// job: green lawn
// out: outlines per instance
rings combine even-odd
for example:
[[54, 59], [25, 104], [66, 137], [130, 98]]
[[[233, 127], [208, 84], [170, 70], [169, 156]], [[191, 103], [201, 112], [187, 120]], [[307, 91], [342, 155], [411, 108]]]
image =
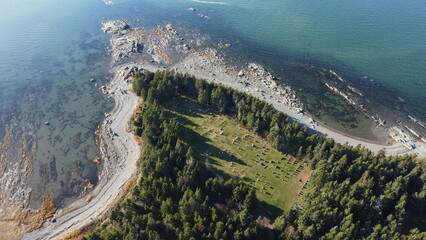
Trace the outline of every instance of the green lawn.
[[261, 207], [271, 215], [276, 215], [272, 212], [275, 206], [281, 209], [289, 209], [292, 203], [302, 196], [304, 190], [303, 188], [310, 176], [311, 170], [296, 162], [290, 157], [276, 150], [265, 140], [244, 128], [239, 124], [225, 116], [212, 113], [206, 108], [188, 99], [179, 98], [175, 100], [172, 106], [168, 109], [174, 118], [181, 122], [185, 127], [185, 139], [192, 147], [197, 158], [203, 160], [207, 167], [214, 171], [226, 179], [230, 177], [236, 177], [255, 188], [257, 192], [258, 199], [263, 203]]

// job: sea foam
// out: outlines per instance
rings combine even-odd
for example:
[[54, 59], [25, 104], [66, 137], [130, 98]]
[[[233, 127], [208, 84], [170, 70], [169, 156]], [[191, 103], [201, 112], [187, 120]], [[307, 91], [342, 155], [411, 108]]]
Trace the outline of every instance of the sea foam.
[[210, 4], [225, 5], [229, 5], [228, 3], [222, 2], [213, 2], [201, 0], [193, 0], [191, 1], [205, 4]]

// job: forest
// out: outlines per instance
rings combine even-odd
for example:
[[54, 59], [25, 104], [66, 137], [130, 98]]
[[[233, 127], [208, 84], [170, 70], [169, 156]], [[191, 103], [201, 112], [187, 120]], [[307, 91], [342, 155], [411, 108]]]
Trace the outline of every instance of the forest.
[[[155, 72], [139, 72], [134, 76], [133, 91], [145, 101], [134, 121], [134, 133], [142, 139], [143, 152], [139, 161], [141, 176], [131, 193], [112, 210], [108, 218], [82, 239], [279, 239], [426, 239], [426, 162], [414, 155], [386, 156], [383, 151], [376, 154], [359, 146], [354, 147], [337, 143], [326, 136], [310, 135], [305, 127], [289, 120], [285, 114], [276, 110], [269, 104], [242, 92], [187, 75], [166, 70]], [[293, 157], [313, 170], [306, 193], [286, 211], [282, 209], [278, 217], [262, 216], [257, 210], [256, 190], [237, 179], [225, 180], [205, 167], [202, 159], [197, 159], [188, 140], [183, 137], [183, 126], [178, 120], [168, 117], [163, 107], [183, 97], [189, 98], [210, 110], [226, 116], [270, 143], [274, 148]]]

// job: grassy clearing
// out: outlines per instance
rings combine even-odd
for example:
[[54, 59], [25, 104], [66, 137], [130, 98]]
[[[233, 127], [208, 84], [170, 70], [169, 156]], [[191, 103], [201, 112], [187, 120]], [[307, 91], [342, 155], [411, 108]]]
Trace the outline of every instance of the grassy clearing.
[[296, 162], [290, 157], [276, 150], [265, 140], [244, 128], [239, 124], [225, 116], [212, 113], [197, 103], [190, 100], [181, 98], [176, 100], [169, 110], [173, 117], [180, 121], [186, 127], [185, 136], [187, 141], [193, 148], [194, 152], [199, 159], [204, 159], [206, 166], [217, 172], [226, 179], [230, 177], [236, 177], [256, 189], [258, 198], [262, 203], [262, 208], [272, 215], [276, 215], [272, 212], [275, 207], [285, 210], [289, 208], [293, 202], [303, 195], [304, 187], [308, 180], [311, 174], [311, 170], [301, 164]]

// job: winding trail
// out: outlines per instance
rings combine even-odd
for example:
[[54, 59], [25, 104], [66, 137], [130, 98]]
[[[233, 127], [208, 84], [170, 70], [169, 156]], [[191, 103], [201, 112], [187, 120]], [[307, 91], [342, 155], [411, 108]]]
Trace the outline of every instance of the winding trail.
[[[92, 193], [93, 197], [90, 202], [86, 202], [85, 199], [80, 199], [61, 212], [58, 212], [54, 217], [55, 221], [46, 221], [41, 228], [23, 235], [23, 239], [33, 240], [38, 239], [58, 239], [62, 238], [72, 231], [80, 229], [89, 224], [94, 220], [103, 216], [108, 212], [121, 194], [123, 186], [137, 173], [136, 161], [140, 155], [140, 147], [136, 142], [132, 133], [126, 132], [128, 121], [137, 105], [138, 101], [138, 97], [134, 94], [128, 91], [130, 87], [124, 80], [121, 71], [125, 66], [120, 66], [115, 69], [115, 76], [109, 86], [109, 93], [114, 98], [116, 103], [114, 108], [103, 123], [102, 144], [101, 151], [107, 154], [102, 157], [102, 160], [108, 162], [112, 165], [110, 177], [105, 179], [100, 182]], [[109, 128], [114, 133], [110, 133]]]

